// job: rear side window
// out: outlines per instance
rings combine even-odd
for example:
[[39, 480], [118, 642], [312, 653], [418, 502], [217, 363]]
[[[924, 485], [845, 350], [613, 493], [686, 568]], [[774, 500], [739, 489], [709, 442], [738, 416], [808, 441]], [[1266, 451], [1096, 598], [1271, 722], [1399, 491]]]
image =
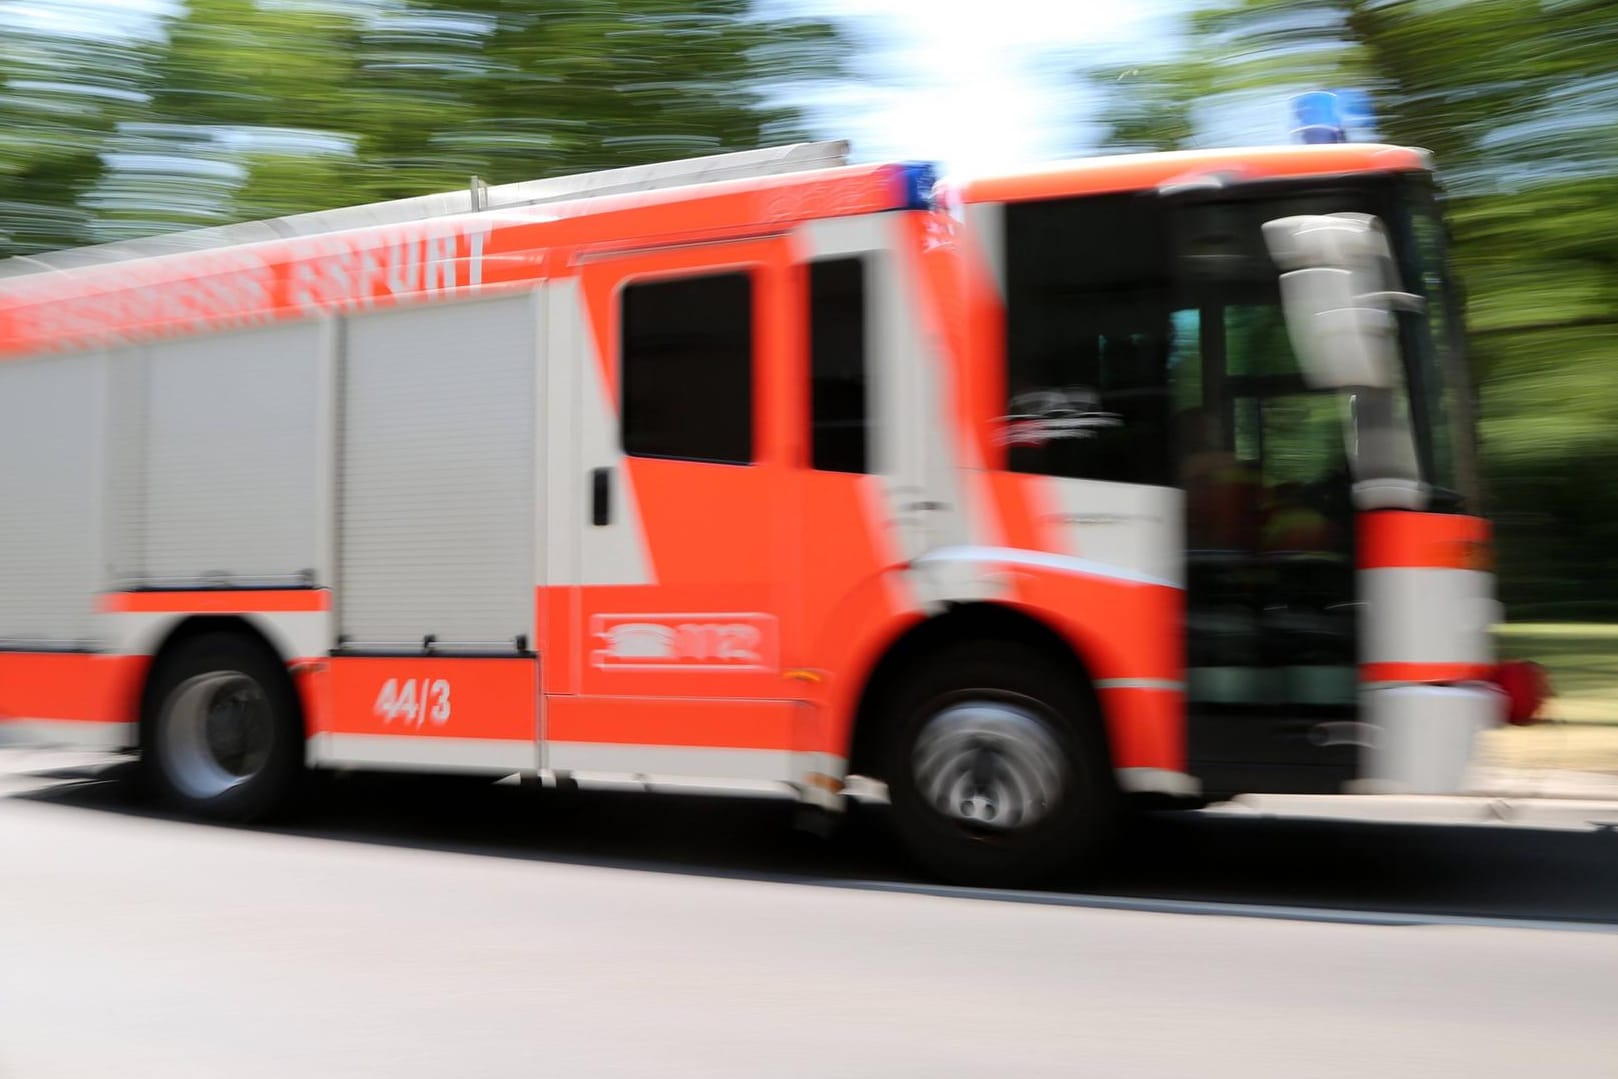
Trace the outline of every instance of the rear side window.
[[754, 460], [752, 330], [752, 278], [744, 272], [633, 283], [621, 293], [622, 352], [621, 356], [622, 438], [625, 453], [635, 456], [747, 465]]
[[852, 257], [818, 261], [809, 266], [812, 466], [817, 470], [852, 473], [869, 472], [869, 396], [867, 354], [866, 274], [864, 260]]

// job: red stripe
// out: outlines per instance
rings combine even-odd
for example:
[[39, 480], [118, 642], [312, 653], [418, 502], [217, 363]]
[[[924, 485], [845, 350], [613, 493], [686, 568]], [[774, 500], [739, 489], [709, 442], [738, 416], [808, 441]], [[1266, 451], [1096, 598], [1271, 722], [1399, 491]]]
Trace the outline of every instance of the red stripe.
[[215, 590], [108, 593], [101, 598], [101, 609], [108, 613], [273, 613], [326, 611], [330, 608], [330, 593], [323, 589], [256, 590], [247, 589], [219, 589]]
[[149, 662], [146, 657], [72, 653], [11, 653], [0, 653], [0, 718], [71, 720], [95, 722], [124, 722], [134, 720], [139, 687]]
[[1381, 511], [1361, 514], [1358, 527], [1359, 564], [1362, 569], [1397, 568], [1432, 568], [1481, 570], [1491, 568], [1489, 523], [1482, 518], [1445, 514], [1433, 514], [1397, 511]]
[[1483, 663], [1381, 662], [1364, 664], [1360, 668], [1360, 679], [1362, 683], [1408, 682], [1415, 683], [1446, 683], [1488, 680], [1492, 672], [1491, 665]]

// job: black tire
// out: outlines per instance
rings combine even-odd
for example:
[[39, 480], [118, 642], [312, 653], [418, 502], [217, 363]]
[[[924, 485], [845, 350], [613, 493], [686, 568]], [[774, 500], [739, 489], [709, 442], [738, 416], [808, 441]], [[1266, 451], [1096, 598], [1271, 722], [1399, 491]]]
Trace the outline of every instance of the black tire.
[[189, 814], [236, 823], [262, 820], [288, 808], [303, 789], [305, 746], [301, 711], [291, 681], [279, 659], [263, 644], [239, 634], [211, 633], [183, 641], [161, 658], [149, 681], [145, 700], [141, 755], [146, 782], [162, 801]]
[[[1116, 833], [1119, 801], [1105, 742], [1091, 697], [1075, 673], [1065, 672], [1037, 650], [1002, 642], [977, 642], [950, 647], [911, 668], [890, 699], [892, 729], [885, 766], [895, 832], [907, 852], [928, 873], [953, 883], [992, 887], [1023, 887], [1045, 882], [1096, 862]], [[994, 798], [972, 799], [981, 820], [949, 815], [923, 792], [917, 769], [918, 750], [943, 744], [975, 746], [971, 761], [988, 760], [991, 773], [1017, 758], [994, 749], [1011, 743], [978, 733], [953, 735], [955, 742], [941, 743], [935, 732], [947, 729], [953, 716], [978, 729], [963, 705], [983, 706], [987, 715], [1005, 714], [1029, 751], [1022, 759], [1048, 761], [1050, 772], [1041, 788], [1059, 792], [1056, 797], [1027, 799], [1028, 813], [993, 822]], [[960, 775], [959, 770], [934, 768], [929, 775]], [[943, 754], [929, 760], [966, 761], [966, 757]]]

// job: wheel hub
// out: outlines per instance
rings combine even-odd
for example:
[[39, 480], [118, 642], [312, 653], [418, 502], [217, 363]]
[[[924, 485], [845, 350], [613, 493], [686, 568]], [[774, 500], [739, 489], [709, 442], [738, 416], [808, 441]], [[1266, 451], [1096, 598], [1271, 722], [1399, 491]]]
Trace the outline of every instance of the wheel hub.
[[167, 769], [175, 785], [191, 798], [213, 798], [256, 776], [268, 763], [274, 736], [269, 702], [258, 682], [239, 672], [221, 671], [200, 675], [182, 684], [171, 696], [163, 717], [162, 733]]
[[1001, 831], [1028, 827], [1046, 817], [1063, 795], [1064, 773], [1062, 752], [1048, 724], [1030, 709], [1009, 702], [982, 700], [952, 704], [927, 721], [918, 737], [912, 763], [917, 789], [928, 804], [949, 819], [984, 830]]

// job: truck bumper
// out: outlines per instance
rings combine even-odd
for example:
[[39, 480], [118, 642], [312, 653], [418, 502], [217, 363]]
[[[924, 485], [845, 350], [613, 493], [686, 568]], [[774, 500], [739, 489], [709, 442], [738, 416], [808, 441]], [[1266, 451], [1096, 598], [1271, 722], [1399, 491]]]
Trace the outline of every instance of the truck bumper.
[[1507, 718], [1508, 697], [1493, 684], [1473, 683], [1458, 685], [1404, 685], [1367, 689], [1362, 696], [1362, 715], [1369, 734], [1360, 754], [1361, 775], [1347, 785], [1346, 793], [1379, 794], [1455, 794], [1465, 789], [1478, 732], [1500, 726]]

